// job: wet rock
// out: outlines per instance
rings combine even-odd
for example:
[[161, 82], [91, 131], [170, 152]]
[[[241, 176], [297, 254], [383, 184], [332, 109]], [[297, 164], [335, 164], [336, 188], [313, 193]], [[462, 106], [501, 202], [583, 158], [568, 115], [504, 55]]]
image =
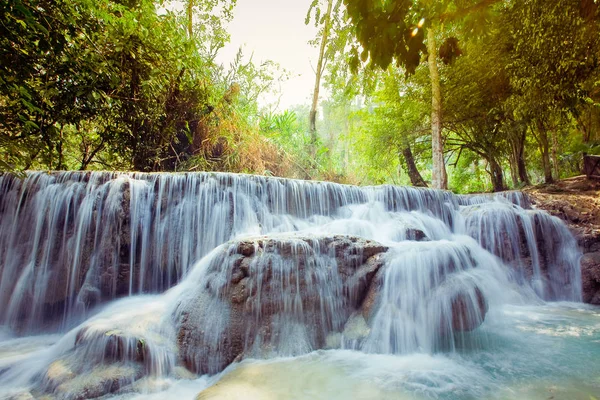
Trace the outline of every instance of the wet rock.
[[476, 288], [473, 297], [466, 293], [461, 293], [452, 300], [451, 310], [452, 308], [452, 329], [456, 332], [462, 332], [471, 331], [479, 327], [483, 322], [488, 309], [488, 304], [483, 294], [479, 288]]
[[464, 216], [468, 234], [479, 242], [481, 246], [501, 259], [507, 265], [513, 269], [513, 278], [517, 283], [529, 285], [543, 300], [576, 300], [578, 296], [578, 282], [574, 281], [578, 276], [578, 256], [576, 252], [577, 244], [573, 236], [562, 222], [544, 212], [533, 210], [524, 210], [511, 204], [498, 203], [491, 207], [483, 207], [476, 205], [463, 208], [462, 212]]
[[351, 236], [307, 237], [285, 235], [280, 237], [263, 237], [231, 244], [226, 252], [213, 260], [197, 292], [179, 305], [177, 317], [178, 343], [183, 364], [194, 373], [217, 373], [234, 361], [250, 356], [263, 357], [275, 352], [280, 355], [294, 355], [326, 347], [329, 334], [342, 331], [350, 315], [361, 307], [374, 277], [383, 264], [379, 256], [388, 249], [375, 242]]
[[76, 334], [75, 349], [85, 351], [86, 358], [90, 359], [97, 358], [96, 362], [101, 362], [105, 361], [114, 362], [123, 362], [130, 361], [143, 363], [151, 358], [149, 351], [144, 339], [127, 333], [118, 329], [112, 329], [100, 331], [94, 331], [83, 328]]
[[333, 363], [321, 355], [309, 355], [291, 360], [280, 360], [268, 362], [243, 362], [239, 365], [227, 370], [217, 382], [197, 395], [196, 400], [277, 400], [281, 399], [294, 400], [310, 398], [315, 400], [336, 399], [386, 400], [398, 400], [404, 396], [381, 388], [381, 384], [374, 379], [348, 378], [342, 363]]
[[588, 253], [583, 256], [581, 261], [582, 289], [583, 301], [591, 304], [600, 305], [600, 252], [594, 252], [592, 253]]
[[81, 400], [97, 398], [108, 394], [117, 392], [121, 387], [128, 385], [141, 378], [142, 374], [140, 366], [135, 364], [113, 364], [105, 366], [96, 366], [91, 372], [79, 374], [75, 377], [60, 384], [53, 392], [58, 398], [66, 400]]
[[374, 315], [374, 311], [378, 308], [379, 295], [383, 286], [383, 281], [384, 269], [382, 268], [377, 271], [371, 282], [360, 307], [360, 311], [364, 319], [369, 323]]
[[[34, 244], [38, 241], [35, 265], [31, 266], [31, 282], [42, 282], [45, 290], [32, 289], [12, 294], [14, 323], [16, 328], [26, 330], [41, 322], [49, 324], [62, 320], [65, 309], [78, 311], [95, 306], [101, 302], [128, 294], [128, 277], [119, 276], [119, 263], [128, 263], [130, 242], [129, 221], [129, 188], [126, 183], [115, 187], [115, 208], [111, 210], [107, 203], [103, 208], [98, 205], [108, 193], [98, 194], [97, 198], [87, 200], [94, 203], [93, 210], [84, 216], [77, 214], [84, 196], [82, 192], [73, 189], [73, 204], [60, 204], [61, 198], [59, 194], [47, 200], [51, 204], [53, 214], [51, 219], [43, 212], [38, 212], [34, 196], [25, 200], [18, 220], [20, 228], [12, 239], [18, 244], [9, 252], [10, 260], [28, 260]], [[0, 262], [0, 272], [7, 267]], [[37, 189], [28, 188], [38, 195]], [[65, 185], [64, 194], [69, 186]]]
[[47, 381], [47, 385], [54, 388], [57, 387], [67, 381], [74, 379], [76, 375], [71, 364], [70, 366], [69, 360], [63, 359], [59, 359], [50, 364], [46, 372], [45, 378]]
[[243, 256], [247, 257], [252, 255], [255, 251], [255, 245], [253, 242], [249, 241], [243, 241], [238, 244], [237, 253]]
[[142, 365], [130, 362], [102, 363], [93, 363], [83, 358], [77, 353], [71, 353], [53, 362], [48, 368], [36, 390], [51, 398], [55, 398], [63, 400], [80, 400], [98, 398], [118, 391], [122, 388], [142, 378], [144, 369]]
[[370, 332], [370, 328], [362, 314], [363, 313], [357, 312], [350, 316], [344, 327], [342, 334], [342, 339], [344, 343], [344, 348], [359, 349], [361, 345], [368, 336]]
[[406, 236], [408, 240], [421, 241], [425, 241], [430, 239], [427, 236], [422, 230], [414, 228], [408, 228], [406, 232]]
[[6, 400], [36, 400], [36, 398], [29, 392], [22, 392], [20, 393], [12, 394], [7, 396]]

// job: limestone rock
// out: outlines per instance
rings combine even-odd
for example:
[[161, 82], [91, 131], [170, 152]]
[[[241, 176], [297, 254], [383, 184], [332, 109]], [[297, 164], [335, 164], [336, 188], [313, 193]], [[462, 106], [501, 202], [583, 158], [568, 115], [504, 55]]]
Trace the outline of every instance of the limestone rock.
[[204, 277], [205, 287], [200, 287], [187, 303], [180, 305], [178, 321], [178, 343], [184, 364], [192, 371], [199, 373], [216, 373], [232, 362], [251, 355], [266, 356], [275, 351], [280, 355], [294, 355], [326, 347], [328, 334], [342, 331], [349, 316], [361, 307], [374, 276], [383, 264], [379, 256], [388, 249], [375, 242], [351, 236], [315, 237], [289, 236], [264, 237], [232, 243], [227, 252], [213, 260]]

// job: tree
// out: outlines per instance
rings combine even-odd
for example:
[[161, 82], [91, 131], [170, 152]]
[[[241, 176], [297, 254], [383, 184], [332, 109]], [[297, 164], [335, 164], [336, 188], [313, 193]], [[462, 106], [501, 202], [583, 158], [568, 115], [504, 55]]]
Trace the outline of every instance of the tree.
[[432, 173], [432, 187], [440, 189], [447, 189], [448, 183], [444, 159], [444, 155], [442, 129], [442, 103], [441, 86], [437, 62], [437, 49], [434, 28], [430, 27], [428, 31], [427, 47], [428, 51], [428, 63], [431, 83], [432, 97], [431, 125], [433, 166]]
[[[432, 128], [433, 186], [439, 189], [447, 189], [447, 181], [443, 153], [441, 87], [437, 66], [436, 24], [448, 23], [478, 14], [487, 12], [487, 8], [499, 0], [460, 1], [462, 2], [423, 0], [419, 1], [401, 0], [378, 2], [371, 2], [364, 0], [344, 0], [354, 29], [354, 33], [363, 49], [359, 60], [385, 69], [395, 60], [396, 65], [405, 69], [408, 74], [413, 74], [420, 61], [420, 54], [427, 51], [432, 91], [432, 111], [431, 124]], [[353, 49], [353, 59], [350, 64], [356, 67], [359, 63], [358, 47]], [[427, 38], [427, 48], [424, 44], [424, 29], [428, 29]]]
[[[233, 18], [233, 13], [237, 0], [183, 0], [185, 11], [185, 21], [188, 37], [195, 40], [204, 58], [213, 63], [218, 52], [229, 40], [229, 35], [225, 27]], [[179, 0], [172, 0], [171, 5], [177, 4]]]
[[[311, 139], [310, 146], [310, 151], [313, 157], [316, 156], [316, 151], [318, 139], [316, 125], [317, 108], [321, 82], [321, 78], [325, 68], [327, 60], [327, 55], [326, 51], [328, 43], [333, 9], [333, 0], [326, 0], [326, 12], [321, 17], [321, 9], [318, 0], [314, 0], [309, 9], [306, 20], [307, 25], [310, 22], [311, 14], [314, 9], [315, 15], [315, 26], [323, 25], [319, 34], [320, 38], [319, 53], [315, 74], [315, 83], [313, 91], [313, 95], [309, 117], [309, 126]], [[339, 8], [339, 4], [336, 8]]]
[[66, 168], [64, 143], [68, 125], [76, 125], [101, 113], [106, 101], [103, 95], [110, 85], [110, 79], [106, 70], [102, 68], [104, 60], [96, 50], [93, 33], [103, 29], [103, 22], [91, 14], [86, 2], [81, 9], [78, 4], [69, 1], [17, 0], [13, 2], [2, 2], [0, 6], [0, 141], [5, 144], [4, 167], [29, 169], [39, 158], [49, 168], [61, 169]]
[[0, 51], [0, 142], [6, 143], [1, 152], [4, 168], [17, 169], [36, 167], [54, 169], [87, 168], [95, 162], [104, 167], [145, 170], [172, 169], [192, 152], [191, 143], [202, 121], [211, 112], [211, 103], [227, 89], [216, 88], [215, 76], [218, 69], [201, 49], [206, 44], [199, 39], [212, 43], [209, 48], [223, 46], [215, 30], [221, 24], [209, 13], [220, 3], [215, 1], [196, 2], [195, 7], [208, 13], [197, 18], [209, 18], [203, 29], [215, 28], [210, 33], [188, 36], [179, 14], [172, 12], [159, 12], [152, 0], [136, 0], [125, 3], [109, 0], [92, 2], [85, 0], [17, 0], [2, 4]]
[[[597, 70], [599, 59], [600, 39], [598, 33], [598, 5], [592, 0], [562, 0], [551, 4], [538, 0], [506, 4], [503, 13], [503, 24], [509, 28], [511, 49], [507, 68], [512, 86], [516, 88], [515, 111], [523, 120], [528, 121], [529, 130], [537, 144], [540, 152], [545, 182], [553, 182], [552, 163], [550, 159], [554, 159], [555, 171], [558, 164], [557, 156], [558, 134], [560, 126], [566, 122], [565, 113], [577, 114], [577, 110], [588, 96], [590, 87], [586, 89], [586, 83]], [[559, 178], [556, 170], [554, 176]]]
[[[360, 124], [354, 133], [358, 146], [371, 169], [379, 170], [385, 172], [393, 182], [398, 183], [402, 180], [397, 175], [399, 168], [405, 169], [411, 185], [426, 187], [427, 183], [420, 173], [413, 149], [418, 148], [417, 155], [423, 153], [421, 147], [426, 135], [427, 115], [429, 108], [424, 100], [425, 94], [422, 86], [415, 84], [414, 80], [410, 83], [403, 80], [403, 73], [396, 68], [388, 67], [388, 71], [379, 71], [376, 76], [377, 85], [368, 95], [365, 106], [356, 112], [360, 119]], [[378, 174], [374, 174], [368, 178], [377, 182], [382, 176]], [[422, 68], [416, 73], [421, 76], [426, 72]]]

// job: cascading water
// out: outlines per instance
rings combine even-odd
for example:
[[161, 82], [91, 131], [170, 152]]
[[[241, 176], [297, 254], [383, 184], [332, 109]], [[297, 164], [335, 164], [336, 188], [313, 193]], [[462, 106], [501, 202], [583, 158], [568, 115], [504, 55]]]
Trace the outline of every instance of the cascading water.
[[[272, 398], [544, 398], [550, 382], [573, 398], [599, 395], [598, 369], [591, 364], [596, 353], [585, 347], [600, 339], [600, 312], [576, 302], [581, 300], [578, 244], [560, 220], [530, 208], [527, 199], [517, 191], [491, 196], [456, 196], [448, 192], [391, 186], [361, 188], [322, 182], [309, 182], [241, 175], [208, 173], [162, 174], [65, 172], [61, 173], [29, 173], [23, 180], [10, 175], [0, 176], [0, 302], [0, 320], [5, 329], [0, 339], [0, 396], [47, 396], [59, 399], [95, 398], [107, 395], [130, 398], [194, 396], [214, 382], [199, 398], [212, 398]], [[528, 365], [537, 349], [549, 361]]]

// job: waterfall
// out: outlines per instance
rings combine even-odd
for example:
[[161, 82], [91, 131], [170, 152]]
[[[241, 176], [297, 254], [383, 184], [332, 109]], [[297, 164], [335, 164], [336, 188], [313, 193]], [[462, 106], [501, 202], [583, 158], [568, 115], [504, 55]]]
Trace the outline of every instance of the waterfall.
[[[453, 352], [459, 349], [485, 347], [485, 335], [471, 334], [486, 321], [486, 315], [507, 304], [542, 304], [546, 301], [581, 301], [580, 254], [573, 236], [559, 219], [532, 208], [526, 196], [518, 192], [471, 196], [455, 195], [449, 192], [397, 186], [364, 187], [225, 173], [194, 173], [30, 172], [23, 178], [7, 174], [0, 176], [0, 303], [0, 324], [20, 335], [69, 331], [50, 352], [38, 357], [36, 364], [0, 372], [0, 383], [31, 370], [45, 377], [38, 390], [48, 392], [62, 390], [56, 371], [81, 359], [92, 360], [92, 365], [117, 365], [126, 377], [113, 387], [131, 384], [146, 375], [169, 376], [181, 366], [194, 373], [217, 374], [233, 362], [252, 357], [299, 356], [321, 348], [348, 349], [369, 354], [397, 354]], [[91, 374], [90, 366], [78, 366], [72, 370]]]
[[[220, 173], [146, 174], [136, 173], [76, 172], [46, 173], [34, 172], [21, 179], [7, 174], [0, 178], [0, 303], [9, 305], [0, 311], [0, 320], [6, 325], [28, 331], [42, 328], [59, 318], [64, 326], [82, 317], [91, 306], [120, 297], [144, 293], [160, 293], [181, 281], [196, 262], [217, 246], [237, 237], [326, 228], [379, 240], [399, 239], [380, 234], [389, 224], [388, 217], [395, 213], [411, 213], [408, 223], [421, 227], [434, 219], [442, 233], [430, 232], [430, 240], [442, 239], [454, 233], [464, 233], [476, 239], [482, 247], [509, 263], [516, 263], [518, 278], [529, 283], [543, 299], [578, 299], [580, 295], [576, 244], [562, 223], [544, 213], [520, 208], [528, 205], [522, 194], [515, 192], [502, 196], [455, 196], [448, 192], [392, 186], [362, 188], [323, 182], [312, 182]], [[374, 203], [360, 215], [352, 207]], [[546, 265], [542, 272], [541, 257]]]

